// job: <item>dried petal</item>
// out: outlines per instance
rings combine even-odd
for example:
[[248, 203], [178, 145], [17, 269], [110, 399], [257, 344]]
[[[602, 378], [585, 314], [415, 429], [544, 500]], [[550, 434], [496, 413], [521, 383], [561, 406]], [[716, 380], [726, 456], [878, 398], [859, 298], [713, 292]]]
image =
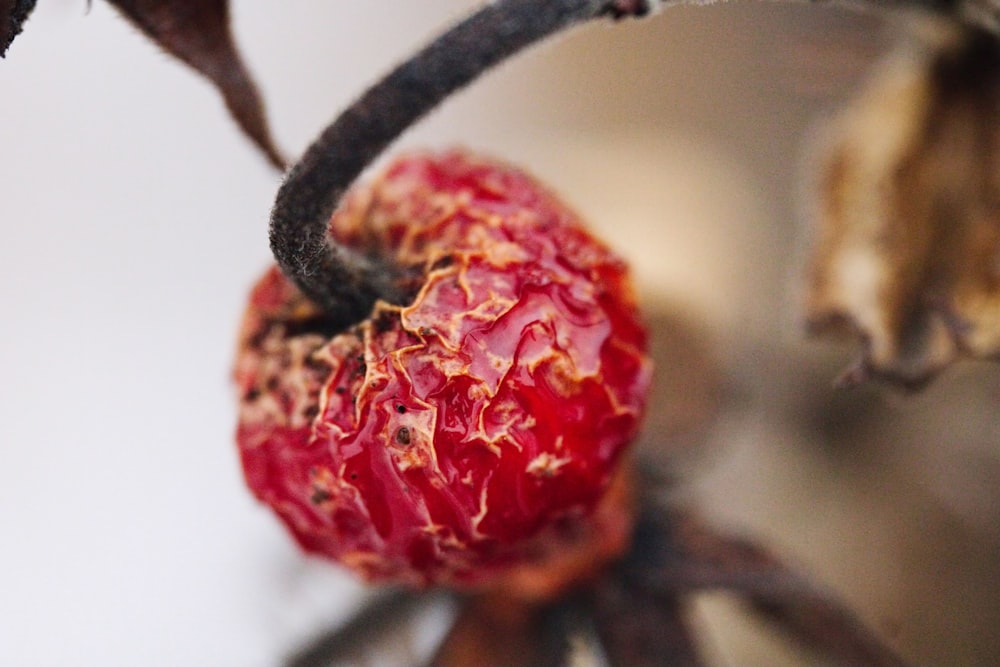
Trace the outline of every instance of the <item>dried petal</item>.
[[36, 0], [0, 0], [0, 57], [4, 57], [8, 48], [16, 36], [21, 32], [23, 24], [36, 4]]
[[809, 322], [814, 330], [845, 329], [860, 336], [865, 344], [864, 357], [842, 380], [851, 383], [873, 375], [909, 386], [919, 386], [959, 356], [994, 357], [1000, 352], [1000, 126], [996, 121], [1000, 107], [1000, 50], [994, 37], [970, 30], [938, 26], [924, 43], [909, 45], [882, 65], [859, 99], [840, 117], [832, 149], [822, 174], [819, 242], [812, 261], [808, 299]]
[[270, 134], [261, 98], [251, 77], [240, 57], [230, 30], [228, 4], [227, 0], [108, 0], [145, 34], [168, 52], [192, 67], [212, 81], [222, 95], [231, 114], [244, 132], [265, 155], [271, 164], [280, 169], [284, 169], [285, 161], [275, 146]]

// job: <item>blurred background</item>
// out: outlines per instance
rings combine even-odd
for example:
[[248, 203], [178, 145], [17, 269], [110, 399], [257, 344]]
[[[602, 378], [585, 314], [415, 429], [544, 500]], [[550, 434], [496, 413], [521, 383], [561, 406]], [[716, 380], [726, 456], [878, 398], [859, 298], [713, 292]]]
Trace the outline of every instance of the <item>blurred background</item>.
[[[906, 656], [921, 664], [988, 665], [1000, 662], [1000, 369], [964, 364], [915, 397], [874, 388], [835, 392], [830, 385], [852, 350], [803, 340], [796, 288], [808, 238], [810, 138], [860, 81], [867, 66], [892, 43], [901, 25], [833, 7], [726, 2], [709, 7], [671, 8], [646, 21], [591, 26], [544, 44], [486, 77], [404, 137], [401, 146], [468, 145], [523, 165], [562, 192], [633, 265], [656, 332], [659, 387], [642, 447], [678, 477], [676, 496], [727, 529], [755, 536], [839, 594]], [[247, 288], [269, 262], [265, 226], [279, 178], [241, 137], [209, 85], [164, 55], [100, 1], [43, 1], [0, 66], [0, 314], [0, 665], [271, 665], [348, 614], [365, 591], [345, 573], [301, 557], [275, 520], [244, 490], [232, 439], [236, 407], [228, 376], [235, 332]], [[368, 84], [473, 5], [467, 0], [371, 1], [363, 3], [233, 3], [235, 34], [266, 99], [277, 141], [296, 156], [329, 120]], [[693, 608], [714, 665], [794, 665], [811, 659], [741, 614], [722, 596], [706, 596]]]

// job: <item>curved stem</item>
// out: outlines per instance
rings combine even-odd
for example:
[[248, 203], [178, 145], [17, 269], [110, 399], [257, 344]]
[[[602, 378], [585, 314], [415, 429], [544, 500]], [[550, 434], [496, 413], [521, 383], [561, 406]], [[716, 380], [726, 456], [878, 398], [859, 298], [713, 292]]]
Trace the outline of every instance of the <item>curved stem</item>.
[[371, 161], [404, 130], [456, 90], [469, 83], [486, 70], [529, 45], [574, 24], [602, 16], [641, 16], [649, 11], [653, 0], [500, 0], [486, 6], [448, 31], [365, 93], [329, 126], [289, 173], [278, 194], [272, 213], [270, 235], [272, 250], [282, 270], [340, 326], [365, 318], [377, 298], [398, 302], [404, 297], [402, 270], [369, 253], [331, 244], [327, 234], [327, 224], [345, 190]]
[[[645, 15], [656, 6], [691, 4], [697, 0], [495, 0], [449, 30], [362, 95], [328, 127], [290, 171], [279, 192], [271, 215], [270, 246], [283, 272], [297, 284], [302, 291], [324, 309], [335, 327], [345, 326], [365, 318], [377, 298], [401, 304], [407, 296], [407, 278], [403, 269], [370, 251], [336, 245], [327, 235], [327, 224], [346, 188], [395, 138], [443, 100], [493, 66], [535, 42], [578, 23], [604, 16], [615, 18]], [[948, 14], [960, 20], [995, 29], [1000, 22], [1000, 0], [842, 0], [848, 4], [884, 10], [907, 8]]]

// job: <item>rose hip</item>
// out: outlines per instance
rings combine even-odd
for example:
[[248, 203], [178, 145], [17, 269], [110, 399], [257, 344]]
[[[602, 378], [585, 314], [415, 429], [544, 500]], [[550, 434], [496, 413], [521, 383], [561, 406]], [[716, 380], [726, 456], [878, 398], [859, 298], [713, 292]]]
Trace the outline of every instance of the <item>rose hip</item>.
[[624, 263], [583, 229], [572, 211], [532, 179], [514, 168], [457, 150], [439, 155], [414, 154], [395, 161], [374, 182], [349, 192], [329, 224], [329, 234], [342, 248], [389, 261], [408, 275], [410, 299], [404, 304], [377, 302], [368, 318], [346, 330], [334, 331], [319, 309], [274, 267], [254, 288], [242, 327], [236, 373], [242, 403], [237, 438], [248, 485], [260, 500], [272, 507], [305, 550], [335, 559], [370, 580], [424, 585], [483, 586], [516, 579], [530, 581], [535, 567], [584, 571], [587, 562], [610, 558], [626, 543], [631, 515], [622, 464], [627, 446], [637, 432], [650, 377], [645, 334]]

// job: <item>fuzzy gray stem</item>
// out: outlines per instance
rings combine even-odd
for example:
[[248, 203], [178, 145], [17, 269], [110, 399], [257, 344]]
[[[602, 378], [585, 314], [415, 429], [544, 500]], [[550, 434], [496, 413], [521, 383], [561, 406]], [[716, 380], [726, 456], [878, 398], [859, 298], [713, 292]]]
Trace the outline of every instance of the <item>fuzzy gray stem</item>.
[[327, 224], [345, 190], [371, 161], [402, 132], [456, 90], [468, 84], [486, 70], [533, 43], [577, 23], [604, 16], [617, 17], [643, 15], [651, 9], [645, 0], [500, 0], [486, 6], [451, 29], [366, 92], [328, 127], [289, 173], [278, 194], [271, 218], [271, 247], [281, 268], [307, 296], [323, 307], [333, 322], [346, 325], [364, 318], [377, 298], [398, 302], [406, 298], [404, 272], [373, 253], [332, 245], [327, 234]]
[[[708, 3], [695, 0], [497, 0], [460, 22], [368, 90], [321, 134], [289, 173], [278, 194], [271, 218], [270, 238], [272, 250], [283, 272], [310, 298], [323, 308], [334, 327], [346, 326], [366, 317], [377, 298], [401, 304], [408, 298], [412, 277], [380, 255], [377, 249], [365, 250], [335, 245], [327, 235], [328, 222], [345, 190], [391, 142], [448, 96], [500, 62], [544, 38], [576, 24], [601, 17], [642, 16], [661, 6]], [[1000, 0], [853, 0], [841, 3], [880, 9], [909, 8], [948, 14], [980, 24], [1000, 23]]]

